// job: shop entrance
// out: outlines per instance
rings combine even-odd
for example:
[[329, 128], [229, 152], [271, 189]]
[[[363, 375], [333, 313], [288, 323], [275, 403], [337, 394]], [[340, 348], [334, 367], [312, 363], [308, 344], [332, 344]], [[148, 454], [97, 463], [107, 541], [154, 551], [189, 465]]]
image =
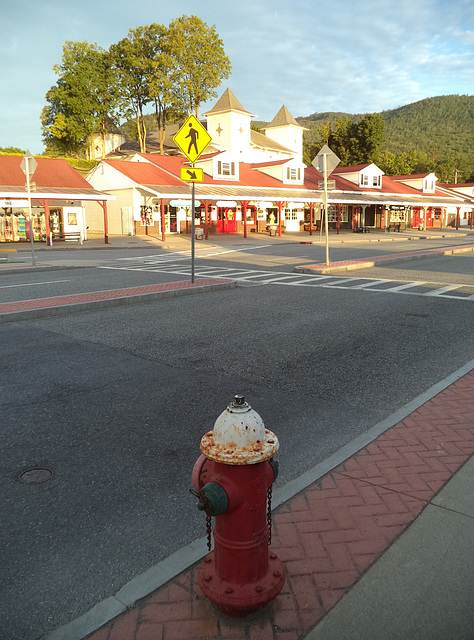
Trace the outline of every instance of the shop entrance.
[[218, 212], [217, 229], [217, 233], [235, 233], [237, 229], [236, 226], [236, 219], [235, 210], [228, 208], [219, 208]]
[[55, 236], [59, 236], [63, 233], [62, 222], [61, 209], [50, 209], [50, 229], [54, 238]]
[[177, 233], [177, 208], [175, 207], [167, 206], [165, 210], [165, 233]]
[[413, 209], [412, 222], [412, 228], [416, 228], [419, 227], [421, 222], [420, 209], [416, 208]]

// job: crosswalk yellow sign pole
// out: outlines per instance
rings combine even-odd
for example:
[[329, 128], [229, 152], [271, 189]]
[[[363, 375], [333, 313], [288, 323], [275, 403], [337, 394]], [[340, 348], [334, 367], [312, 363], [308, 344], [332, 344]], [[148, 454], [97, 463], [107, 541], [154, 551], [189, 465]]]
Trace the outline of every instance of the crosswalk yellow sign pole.
[[[206, 129], [195, 116], [190, 115], [174, 137], [173, 139], [177, 146], [193, 165], [192, 170], [197, 171], [194, 167], [194, 163], [201, 155], [212, 139], [210, 135]], [[192, 234], [191, 257], [191, 282], [194, 283], [195, 267], [195, 183], [199, 180], [188, 180], [192, 182]], [[183, 181], [182, 172], [180, 176]], [[204, 170], [200, 169], [201, 173]]]

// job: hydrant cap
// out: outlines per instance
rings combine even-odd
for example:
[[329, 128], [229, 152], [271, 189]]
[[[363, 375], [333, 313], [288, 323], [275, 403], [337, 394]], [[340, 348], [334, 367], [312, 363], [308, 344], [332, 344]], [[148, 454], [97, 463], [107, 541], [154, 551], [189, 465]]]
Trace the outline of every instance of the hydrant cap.
[[244, 465], [253, 464], [264, 461], [274, 456], [278, 450], [279, 446], [278, 440], [275, 434], [265, 428], [262, 418], [256, 411], [252, 410], [250, 406], [245, 400], [243, 396], [235, 396], [234, 400], [221, 414], [216, 420], [213, 431], [208, 432], [201, 440], [201, 451], [207, 458], [230, 465]]

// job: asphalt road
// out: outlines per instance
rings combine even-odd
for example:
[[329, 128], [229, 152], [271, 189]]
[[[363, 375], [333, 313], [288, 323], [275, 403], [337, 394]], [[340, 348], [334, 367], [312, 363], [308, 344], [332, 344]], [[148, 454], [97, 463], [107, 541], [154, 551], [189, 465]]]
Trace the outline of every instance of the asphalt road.
[[[199, 442], [236, 393], [242, 393], [280, 440], [280, 486], [304, 472], [474, 357], [473, 301], [350, 288], [243, 284], [236, 289], [124, 307], [0, 325], [2, 385], [0, 492], [3, 508], [0, 531], [3, 554], [0, 603], [1, 639], [37, 640], [115, 592], [130, 579], [205, 532], [205, 522], [189, 492], [192, 467], [199, 454]], [[60, 295], [74, 289], [106, 288], [181, 279], [165, 270], [156, 271], [87, 268], [30, 274], [2, 275], [1, 297]], [[453, 257], [412, 262], [348, 275], [352, 278], [419, 280], [474, 286], [473, 253]], [[274, 247], [235, 254], [198, 260], [198, 264], [291, 272], [315, 247], [282, 245], [276, 257]], [[27, 468], [40, 466], [53, 470], [52, 480], [40, 485], [21, 484], [18, 476]], [[104, 266], [114, 266], [121, 255], [116, 254], [95, 258]], [[44, 282], [35, 287], [32, 275]]]

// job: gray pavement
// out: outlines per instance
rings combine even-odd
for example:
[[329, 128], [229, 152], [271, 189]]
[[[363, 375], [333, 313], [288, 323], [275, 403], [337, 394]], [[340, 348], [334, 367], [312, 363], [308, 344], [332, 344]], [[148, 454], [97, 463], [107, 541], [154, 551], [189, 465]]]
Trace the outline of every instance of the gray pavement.
[[474, 636], [474, 460], [472, 457], [431, 502], [411, 526], [366, 573], [362, 578], [316, 627], [306, 636], [306, 640], [439, 640], [472, 640]]
[[[327, 621], [335, 619], [334, 626], [342, 619], [340, 628], [334, 627], [334, 635], [315, 635], [314, 638], [384, 638], [457, 639], [473, 639], [474, 635], [462, 635], [466, 630], [458, 629], [453, 621], [450, 628], [455, 635], [450, 635], [441, 623], [425, 626], [433, 635], [417, 635], [416, 626], [419, 616], [415, 609], [422, 607], [428, 619], [436, 613], [434, 620], [438, 620], [442, 611], [451, 619], [453, 607], [449, 604], [450, 612], [440, 601], [446, 593], [444, 586], [456, 593], [456, 601], [461, 605], [473, 594], [472, 567], [468, 563], [470, 556], [469, 540], [473, 539], [473, 515], [472, 502], [463, 504], [453, 501], [453, 493], [472, 495], [472, 461], [450, 483], [456, 488], [444, 498], [444, 490], [429, 506], [424, 514], [414, 524], [376, 564], [328, 616]], [[162, 248], [174, 251], [189, 251], [190, 237], [171, 237], [166, 244], [145, 238], [112, 238], [106, 248], [118, 255], [120, 250]], [[77, 266], [69, 245], [65, 247], [58, 246], [37, 251], [42, 261], [57, 266]], [[381, 582], [372, 586], [372, 592], [364, 592], [345, 618], [343, 605], [351, 607], [352, 592], [357, 593], [359, 588], [365, 588], [371, 572], [379, 567]], [[76, 249], [81, 253], [76, 262], [83, 264], [84, 256], [93, 254], [96, 249], [104, 249], [103, 239], [95, 239]], [[301, 236], [274, 238], [260, 236], [244, 241], [252, 244], [301, 242]], [[243, 237], [212, 237], [207, 243], [230, 247], [242, 244]], [[362, 243], [369, 240], [367, 236], [352, 234], [341, 238], [340, 242]], [[27, 263], [29, 258], [27, 247], [16, 256]], [[406, 567], [399, 559], [402, 552], [409, 559]], [[383, 241], [385, 237], [375, 238], [375, 234], [369, 234], [371, 242]], [[312, 633], [323, 633], [325, 621]], [[352, 618], [359, 618], [362, 626], [353, 625]], [[209, 400], [210, 407], [218, 405], [215, 397]], [[408, 547], [397, 550], [406, 538]], [[151, 397], [152, 389], [150, 384], [149, 394], [145, 391], [145, 397]], [[435, 578], [439, 571], [444, 582]], [[203, 427], [199, 424], [195, 431], [200, 433]], [[451, 239], [457, 232], [447, 232]], [[386, 600], [379, 599], [382, 593], [386, 594]], [[86, 258], [94, 263], [94, 256]], [[398, 242], [398, 236], [389, 242]], [[355, 635], [349, 635], [353, 626]], [[425, 603], [427, 591], [430, 599]], [[401, 233], [401, 240], [408, 240]], [[465, 485], [454, 484], [458, 480]], [[459, 237], [467, 234], [459, 232]], [[443, 238], [440, 233], [435, 238]], [[446, 502], [438, 504], [438, 499]], [[131, 566], [131, 576], [135, 567]], [[463, 579], [459, 585], [459, 575]], [[373, 620], [373, 629], [369, 623]]]

